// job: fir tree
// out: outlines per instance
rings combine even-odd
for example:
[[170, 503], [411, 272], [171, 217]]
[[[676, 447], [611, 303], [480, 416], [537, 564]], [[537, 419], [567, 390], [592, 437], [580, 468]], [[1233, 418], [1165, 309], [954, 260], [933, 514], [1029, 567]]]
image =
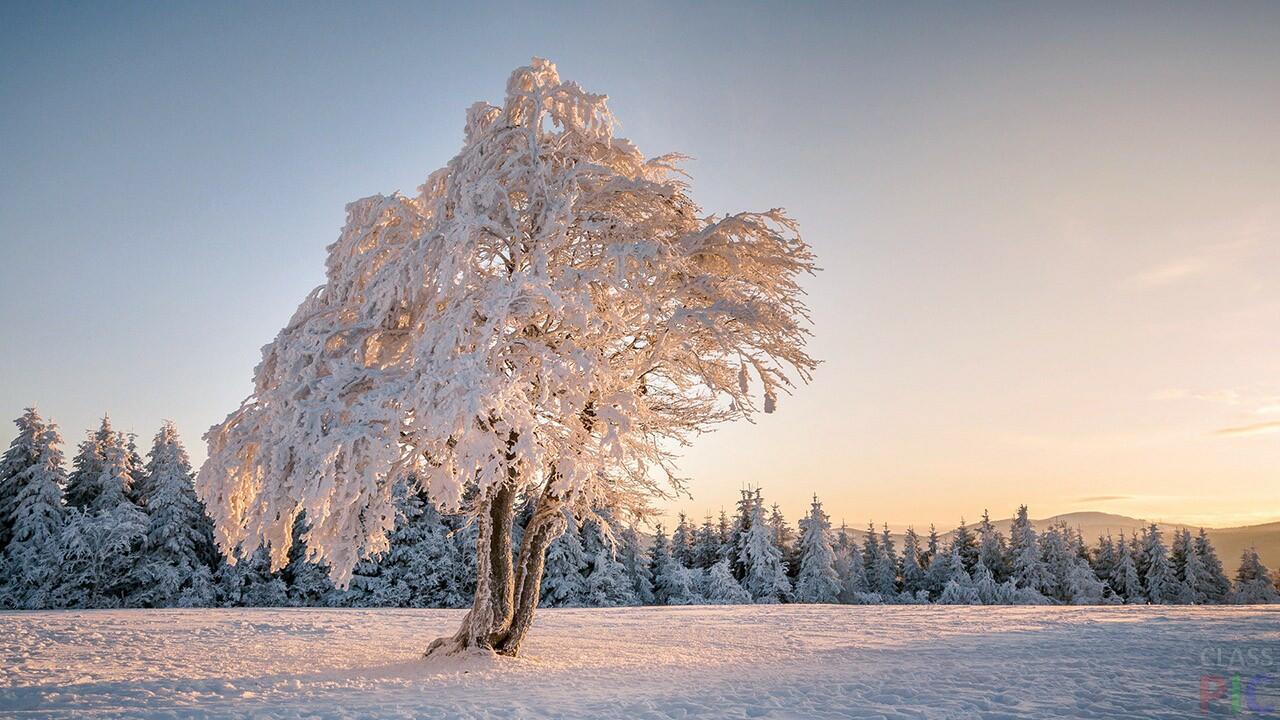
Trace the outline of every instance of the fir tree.
[[331, 606], [337, 603], [338, 592], [329, 576], [329, 568], [322, 562], [311, 559], [306, 538], [306, 534], [310, 528], [304, 511], [296, 515], [292, 531], [292, 543], [289, 550], [287, 563], [281, 570], [281, 577], [287, 588], [287, 605], [295, 607]]
[[623, 531], [621, 555], [621, 561], [631, 582], [633, 591], [638, 603], [642, 605], [651, 605], [655, 603], [652, 573], [646, 556], [641, 547], [638, 535], [633, 527], [628, 527]]
[[854, 603], [859, 596], [870, 594], [870, 587], [865, 572], [865, 566], [860, 552], [856, 544], [851, 541], [847, 543], [847, 549], [836, 559], [842, 563], [837, 567], [841, 582], [840, 601], [844, 603]]
[[1030, 522], [1026, 505], [1021, 505], [1012, 524], [1009, 545], [1011, 576], [1018, 588], [1027, 588], [1039, 592], [1050, 588], [1053, 583], [1052, 579], [1041, 558], [1040, 549], [1036, 533]]
[[835, 565], [835, 553], [830, 541], [829, 532], [830, 523], [816, 494], [807, 518], [801, 521], [802, 532], [800, 542], [800, 568], [795, 587], [795, 601], [803, 603], [836, 603], [842, 586]]
[[1152, 523], [1145, 534], [1142, 548], [1141, 561], [1137, 563], [1147, 599], [1154, 604], [1166, 604], [1176, 601], [1178, 583], [1169, 562], [1168, 552], [1162, 541], [1161, 533], [1156, 524]]
[[1209, 541], [1204, 528], [1200, 528], [1195, 540], [1195, 547], [1202, 566], [1202, 580], [1200, 589], [1204, 596], [1204, 602], [1211, 604], [1220, 604], [1228, 601], [1231, 591], [1231, 585], [1226, 576], [1223, 565], [1214, 547]]
[[77, 454], [73, 460], [72, 471], [69, 476], [64, 495], [66, 505], [71, 508], [88, 509], [101, 491], [97, 484], [102, 473], [104, 445], [118, 436], [112, 427], [108, 416], [104, 416], [97, 431], [91, 431], [85, 440], [80, 443]]
[[1203, 588], [1205, 584], [1205, 576], [1204, 567], [1193, 539], [1188, 529], [1182, 529], [1175, 541], [1178, 557], [1178, 569], [1174, 572], [1179, 584], [1177, 600], [1180, 604], [1201, 604], [1205, 602], [1206, 596]]
[[751, 595], [733, 578], [729, 565], [729, 561], [725, 557], [712, 565], [707, 574], [705, 601], [709, 604], [750, 604], [752, 600]]
[[881, 539], [876, 548], [877, 553], [874, 564], [874, 575], [870, 577], [873, 591], [881, 595], [887, 601], [895, 597], [898, 591], [897, 580], [897, 562], [894, 546], [886, 524]]
[[279, 571], [272, 571], [268, 546], [261, 546], [249, 557], [239, 561], [245, 567], [238, 573], [241, 581], [238, 605], [246, 607], [280, 607], [288, 605], [288, 588]]
[[1145, 592], [1138, 574], [1133, 549], [1126, 541], [1122, 532], [1116, 548], [1117, 560], [1110, 580], [1110, 584], [1114, 591], [1128, 604], [1142, 604], [1146, 602]]
[[949, 571], [941, 593], [938, 599], [938, 604], [949, 605], [965, 605], [980, 604], [981, 601], [975, 588], [971, 577], [964, 567], [961, 546], [953, 541], [950, 553], [944, 554], [945, 560], [940, 560], [940, 564]]
[[958, 550], [966, 572], [971, 573], [976, 566], [979, 555], [979, 550], [977, 538], [967, 526], [962, 517], [960, 523], [954, 533], [951, 543], [952, 548]]
[[685, 513], [679, 512], [677, 524], [671, 535], [671, 555], [684, 566], [689, 567], [694, 566], [694, 550], [693, 545], [694, 531]]
[[143, 559], [146, 582], [140, 596], [141, 602], [154, 607], [195, 607], [212, 605], [216, 600], [212, 569], [208, 560], [217, 552], [213, 546], [212, 526], [194, 492], [194, 478], [188, 457], [171, 422], [166, 421], [155, 437], [145, 472], [149, 479], [148, 503], [147, 548]]
[[879, 556], [879, 535], [875, 529], [873, 521], [869, 521], [864, 536], [864, 542], [861, 549], [866, 577], [873, 590], [876, 583], [876, 563]]
[[979, 560], [986, 566], [996, 583], [1004, 582], [1010, 575], [1010, 569], [1007, 562], [1008, 548], [1006, 540], [1002, 533], [991, 523], [988, 511], [984, 509], [981, 521], [978, 528], [978, 549]]
[[716, 527], [713, 522], [712, 516], [708, 514], [704, 518], [704, 522], [695, 532], [693, 556], [693, 566], [704, 569], [708, 569], [720, 559], [721, 542]]
[[904, 537], [900, 572], [902, 580], [903, 591], [914, 596], [922, 590], [927, 590], [927, 583], [926, 572], [920, 561], [919, 539], [913, 528], [908, 527]]
[[586, 599], [586, 586], [584, 574], [587, 565], [576, 522], [570, 515], [567, 520], [566, 529], [548, 548], [544, 573], [542, 581], [541, 607], [578, 607], [583, 605]]
[[60, 437], [56, 424], [42, 420], [34, 409], [30, 408], [17, 421], [19, 432], [0, 464], [0, 487], [15, 494], [7, 503], [13, 505], [3, 519], [8, 540], [0, 556], [0, 607], [39, 608], [50, 604], [49, 592], [59, 570], [56, 559], [59, 538], [65, 519], [61, 495], [65, 477]]
[[980, 555], [972, 577], [973, 587], [980, 603], [986, 605], [1000, 604], [1001, 600], [999, 585], [995, 581], [994, 576], [986, 566], [984, 558]]
[[756, 603], [776, 603], [788, 599], [791, 589], [781, 551], [774, 543], [773, 534], [763, 516], [762, 504], [758, 502], [754, 505], [741, 561], [746, 569], [746, 575], [743, 584]]
[[1268, 570], [1262, 563], [1255, 547], [1245, 548], [1242, 553], [1240, 565], [1236, 574], [1232, 597], [1232, 601], [1237, 604], [1266, 604], [1280, 602], [1280, 595]]

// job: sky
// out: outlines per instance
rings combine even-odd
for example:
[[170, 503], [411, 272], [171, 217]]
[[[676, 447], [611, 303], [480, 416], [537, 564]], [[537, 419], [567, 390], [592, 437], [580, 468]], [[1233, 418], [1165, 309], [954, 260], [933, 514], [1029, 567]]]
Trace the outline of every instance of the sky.
[[772, 415], [708, 433], [682, 459], [690, 494], [664, 507], [695, 516], [732, 507], [739, 489], [751, 484], [795, 519], [817, 493], [834, 521], [951, 526], [988, 508], [996, 519], [1027, 503], [1036, 517], [1089, 509], [1221, 527], [1280, 519], [1280, 8], [1278, 4], [1048, 4], [657, 3], [504, 5], [4, 3], [0, 10], [0, 400], [0, 417], [16, 417], [33, 402], [75, 443], [104, 413], [148, 442], [165, 417], [176, 421], [196, 462], [205, 456], [201, 435], [247, 397], [259, 352], [323, 276], [324, 247], [336, 238], [351, 199], [413, 189], [461, 148], [464, 109], [477, 100], [500, 102], [509, 71], [537, 55], [556, 61], [562, 76], [609, 97], [623, 134], [649, 155], [678, 151], [692, 156], [693, 196], [708, 213], [785, 207], [799, 221], [824, 270], [806, 284], [814, 319], [812, 351], [824, 364]]

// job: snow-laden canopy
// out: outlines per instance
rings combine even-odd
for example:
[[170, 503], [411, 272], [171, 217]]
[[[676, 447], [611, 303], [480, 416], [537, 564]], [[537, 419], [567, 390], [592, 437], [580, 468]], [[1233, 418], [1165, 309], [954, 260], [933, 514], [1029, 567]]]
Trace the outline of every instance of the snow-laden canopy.
[[805, 352], [807, 313], [796, 278], [814, 270], [813, 258], [792, 220], [779, 210], [707, 218], [689, 198], [677, 154], [646, 159], [629, 141], [615, 136], [605, 97], [561, 80], [553, 63], [537, 59], [511, 74], [502, 106], [477, 103], [467, 111], [464, 147], [444, 168], [430, 175], [415, 197], [378, 195], [349, 204], [347, 225], [329, 251], [326, 282], [307, 297], [289, 323], [263, 351], [251, 397], [206, 435], [210, 456], [199, 474], [198, 489], [217, 522], [220, 545], [249, 552], [268, 542], [276, 565], [285, 562], [294, 516], [304, 510], [311, 525], [307, 545], [345, 581], [359, 555], [383, 549], [394, 521], [393, 484], [411, 476], [447, 508], [473, 507], [504, 485], [554, 496], [580, 508], [593, 504], [634, 510], [643, 497], [678, 485], [670, 452], [711, 424], [770, 410], [793, 376], [806, 380], [815, 363]]

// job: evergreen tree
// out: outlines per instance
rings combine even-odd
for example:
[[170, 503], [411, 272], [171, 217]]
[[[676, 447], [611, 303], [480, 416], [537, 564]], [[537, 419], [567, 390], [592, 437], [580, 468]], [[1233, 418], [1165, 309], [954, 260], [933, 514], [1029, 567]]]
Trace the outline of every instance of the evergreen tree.
[[719, 514], [716, 528], [720, 546], [719, 551], [718, 559], [729, 559], [731, 570], [736, 560], [736, 546], [734, 543], [733, 526], [728, 517], [726, 511], [722, 508]]
[[1242, 552], [1241, 562], [1236, 575], [1232, 597], [1232, 601], [1237, 604], [1266, 604], [1280, 602], [1280, 595], [1268, 570], [1262, 563], [1255, 547], [1249, 547]]
[[129, 499], [128, 492], [132, 481], [125, 437], [118, 433], [112, 433], [96, 446], [98, 477], [85, 479], [82, 485], [89, 503], [85, 509], [71, 514], [59, 540], [59, 556], [63, 567], [55, 593], [59, 604], [70, 607], [119, 607], [138, 602], [134, 598], [144, 592], [147, 580], [143, 558], [149, 521], [147, 515]]
[[281, 577], [287, 588], [287, 605], [294, 607], [315, 607], [336, 605], [338, 601], [338, 591], [330, 578], [328, 566], [322, 562], [311, 560], [306, 535], [310, 527], [306, 519], [306, 514], [303, 510], [295, 518], [292, 530], [292, 543], [289, 550], [287, 563], [281, 570]]
[[693, 560], [694, 566], [703, 569], [708, 569], [713, 565], [718, 562], [721, 556], [721, 542], [719, 534], [711, 516], [708, 514], [699, 528], [695, 533]]
[[877, 546], [877, 554], [874, 564], [874, 575], [869, 578], [872, 582], [872, 589], [887, 601], [892, 599], [898, 594], [897, 577], [897, 562], [894, 546], [886, 524], [880, 541]]
[[61, 494], [65, 478], [60, 436], [56, 424], [42, 420], [34, 409], [30, 408], [17, 421], [19, 433], [0, 462], [0, 487], [15, 494], [11, 500], [0, 501], [11, 505], [4, 518], [7, 541], [0, 555], [0, 607], [40, 608], [51, 604], [49, 593], [59, 568], [54, 560], [57, 556], [59, 536], [65, 520]]
[[567, 518], [566, 530], [550, 544], [547, 553], [544, 573], [542, 581], [541, 607], [581, 607], [586, 601], [586, 586], [584, 574], [587, 565], [579, 535], [576, 520], [566, 512]]
[[1075, 556], [1067, 579], [1066, 590], [1067, 601], [1075, 605], [1090, 605], [1102, 603], [1107, 589], [1087, 562], [1082, 558]]
[[100, 491], [97, 484], [102, 473], [105, 443], [116, 438], [117, 434], [112, 427], [108, 416], [104, 416], [97, 431], [91, 431], [85, 440], [80, 443], [65, 490], [65, 502], [68, 507], [84, 510], [90, 508]]
[[1114, 575], [1118, 560], [1117, 552], [1114, 540], [1110, 534], [1099, 537], [1096, 550], [1092, 552], [1089, 559], [1091, 566], [1099, 580], [1112, 587], [1111, 580]]
[[624, 565], [603, 546], [597, 549], [594, 555], [590, 558], [586, 582], [586, 604], [591, 607], [613, 607], [634, 605], [638, 604], [638, 599]]
[[960, 523], [954, 534], [951, 544], [952, 548], [958, 550], [966, 572], [971, 573], [976, 566], [979, 555], [978, 540], [968, 527], [962, 517]]
[[729, 560], [725, 558], [713, 564], [707, 574], [707, 585], [705, 595], [705, 601], [709, 604], [750, 604], [752, 600], [751, 595], [733, 578], [729, 565]]
[[682, 565], [686, 567], [695, 567], [694, 550], [694, 531], [685, 513], [679, 512], [677, 524], [671, 535], [671, 553], [673, 558]]
[[735, 519], [731, 532], [732, 544], [732, 550], [729, 556], [735, 579], [742, 581], [748, 572], [745, 564], [747, 536], [751, 526], [754, 509], [759, 503], [759, 492], [748, 488], [740, 491], [740, 497], [737, 503]]
[[965, 605], [980, 604], [981, 600], [973, 584], [972, 578], [964, 568], [960, 545], [953, 541], [950, 553], [944, 554], [945, 560], [940, 560], [939, 564], [949, 571], [941, 593], [938, 599], [938, 604], [949, 605]]
[[1195, 540], [1195, 547], [1202, 566], [1202, 574], [1200, 591], [1204, 594], [1204, 602], [1211, 604], [1220, 604], [1228, 601], [1231, 591], [1231, 585], [1226, 576], [1223, 565], [1217, 554], [1216, 550], [1210, 542], [1204, 529], [1200, 528]]
[[1126, 543], [1123, 531], [1115, 548], [1117, 559], [1109, 583], [1117, 595], [1129, 604], [1142, 604], [1146, 602], [1145, 592], [1138, 574], [1133, 550], [1130, 544]]
[[241, 581], [238, 605], [246, 607], [280, 607], [288, 605], [288, 588], [280, 572], [272, 570], [268, 546], [261, 546], [248, 558], [240, 560], [240, 564], [244, 565], [243, 569], [237, 573]]
[[1026, 505], [1021, 505], [1012, 524], [1009, 545], [1011, 576], [1018, 588], [1027, 588], [1039, 592], [1051, 588], [1054, 581], [1042, 560], [1037, 535], [1029, 519]]
[[701, 596], [698, 592], [697, 574], [677, 561], [672, 555], [667, 555], [662, 564], [658, 565], [654, 575], [655, 594], [663, 605], [690, 605], [702, 602]]
[[445, 519], [425, 495], [407, 484], [397, 489], [397, 526], [390, 538], [387, 552], [358, 564], [350, 584], [350, 589], [342, 599], [343, 604], [358, 606], [425, 607], [464, 607], [470, 603], [471, 595], [469, 562], [474, 562], [473, 553], [447, 524]]
[[869, 594], [870, 588], [865, 572], [865, 565], [856, 543], [849, 541], [845, 552], [837, 556], [837, 560], [841, 563], [837, 568], [841, 581], [840, 602], [845, 603], [855, 603], [858, 597]]
[[1063, 523], [1051, 523], [1040, 536], [1041, 559], [1047, 572], [1047, 582], [1039, 588], [1046, 596], [1060, 602], [1070, 602], [1070, 588], [1077, 558], [1070, 542], [1070, 531]]
[[1137, 563], [1147, 599], [1154, 604], [1165, 604], [1175, 602], [1179, 585], [1169, 562], [1168, 552], [1162, 541], [1161, 533], [1156, 524], [1151, 523], [1145, 535], [1142, 548], [1141, 561]]
[[660, 522], [656, 525], [649, 555], [648, 569], [653, 579], [654, 585], [654, 602], [659, 605], [669, 604], [665, 589], [658, 584], [659, 577], [663, 571], [671, 562], [671, 556], [667, 536], [663, 526]]
[[1177, 549], [1179, 569], [1174, 573], [1179, 583], [1177, 601], [1181, 604], [1201, 604], [1205, 602], [1206, 596], [1204, 591], [1205, 579], [1204, 567], [1189, 530], [1183, 528], [1175, 540], [1175, 545]]
[[781, 602], [789, 598], [791, 591], [790, 584], [780, 549], [774, 543], [774, 536], [763, 515], [762, 503], [757, 502], [754, 506], [744, 548], [744, 556], [740, 559], [747, 571], [743, 584], [756, 603], [772, 603]]
[[913, 528], [909, 527], [904, 535], [903, 552], [901, 562], [901, 573], [903, 591], [914, 596], [922, 590], [927, 590], [927, 582], [925, 569], [921, 564], [920, 560], [919, 539]]
[[648, 559], [642, 549], [638, 535], [633, 527], [628, 527], [623, 531], [621, 556], [621, 561], [631, 582], [633, 591], [638, 603], [642, 605], [651, 605], [655, 603], [652, 573], [649, 567]]
[[208, 560], [218, 552], [213, 545], [212, 525], [194, 491], [194, 478], [188, 457], [173, 423], [166, 421], [156, 435], [145, 470], [149, 479], [147, 539], [143, 571], [147, 580], [138, 598], [141, 603], [154, 607], [200, 607], [212, 605], [216, 600], [212, 568]]
[[842, 586], [835, 565], [835, 553], [830, 541], [829, 532], [830, 524], [819, 500], [815, 494], [808, 517], [801, 521], [800, 558], [800, 568], [795, 589], [795, 601], [803, 603], [836, 603]]
[[779, 505], [775, 503], [771, 508], [771, 514], [768, 522], [773, 536], [774, 543], [778, 548], [782, 555], [783, 560], [788, 569], [789, 576], [793, 576], [799, 569], [799, 548], [796, 541], [795, 534], [781, 512]]
[[940, 540], [935, 525], [931, 523], [926, 545], [925, 549], [920, 561], [921, 566], [926, 568], [930, 566], [933, 560], [938, 554], [940, 547]]
[[1009, 578], [1011, 571], [1007, 561], [1008, 553], [1008, 546], [1005, 538], [1001, 532], [991, 523], [988, 511], [984, 509], [981, 521], [978, 528], [978, 541], [979, 559], [986, 567], [997, 584]]
[[987, 567], [981, 553], [972, 576], [973, 587], [980, 603], [986, 605], [1000, 604], [1002, 599], [999, 586], [996, 582], [993, 575]]
[[876, 563], [879, 556], [879, 535], [875, 529], [873, 521], [869, 521], [864, 537], [862, 551], [865, 573], [869, 584], [874, 592], [876, 583]]

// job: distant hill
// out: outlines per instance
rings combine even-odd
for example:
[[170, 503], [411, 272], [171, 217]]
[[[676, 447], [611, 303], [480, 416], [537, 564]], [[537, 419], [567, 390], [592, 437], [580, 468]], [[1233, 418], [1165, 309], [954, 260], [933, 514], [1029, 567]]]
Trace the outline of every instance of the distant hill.
[[[1273, 570], [1280, 567], [1280, 521], [1259, 525], [1225, 528], [1205, 528], [1207, 534], [1223, 562], [1229, 576], [1233, 576], [1243, 550], [1251, 545], [1257, 548], [1264, 564]], [[1146, 528], [1151, 521], [1115, 514], [1088, 511], [1070, 513], [1032, 521], [1038, 531], [1053, 522], [1062, 521], [1071, 527], [1080, 529], [1087, 542], [1093, 545], [1099, 536], [1107, 534], [1117, 535], [1122, 532], [1129, 536], [1133, 531]], [[1161, 522], [1156, 524], [1162, 532], [1166, 543], [1171, 542], [1173, 533], [1187, 527], [1194, 533], [1198, 531], [1198, 526]], [[1007, 535], [1011, 524], [1011, 518], [992, 522]]]
[[[1258, 525], [1224, 528], [1205, 528], [1207, 534], [1222, 560], [1228, 576], [1233, 578], [1243, 550], [1251, 546], [1256, 547], [1264, 564], [1271, 570], [1280, 569], [1280, 521]], [[1147, 528], [1151, 521], [1121, 515], [1094, 511], [1084, 511], [1064, 514], [1041, 519], [1031, 519], [1038, 532], [1059, 519], [1072, 528], [1079, 528], [1088, 544], [1094, 545], [1100, 536], [1110, 534], [1117, 537], [1122, 531], [1127, 537], [1135, 531]], [[1174, 532], [1186, 527], [1194, 533], [1198, 532], [1199, 526], [1174, 523], [1157, 522], [1167, 544], [1171, 543]], [[991, 521], [1007, 538], [1012, 518]], [[891, 533], [900, 548], [905, 528], [890, 526]], [[851, 528], [856, 539], [861, 544], [864, 528]], [[929, 528], [917, 527], [917, 532], [924, 536]], [[977, 521], [968, 522], [970, 528], [975, 528]], [[943, 537], [950, 538], [949, 530]]]

